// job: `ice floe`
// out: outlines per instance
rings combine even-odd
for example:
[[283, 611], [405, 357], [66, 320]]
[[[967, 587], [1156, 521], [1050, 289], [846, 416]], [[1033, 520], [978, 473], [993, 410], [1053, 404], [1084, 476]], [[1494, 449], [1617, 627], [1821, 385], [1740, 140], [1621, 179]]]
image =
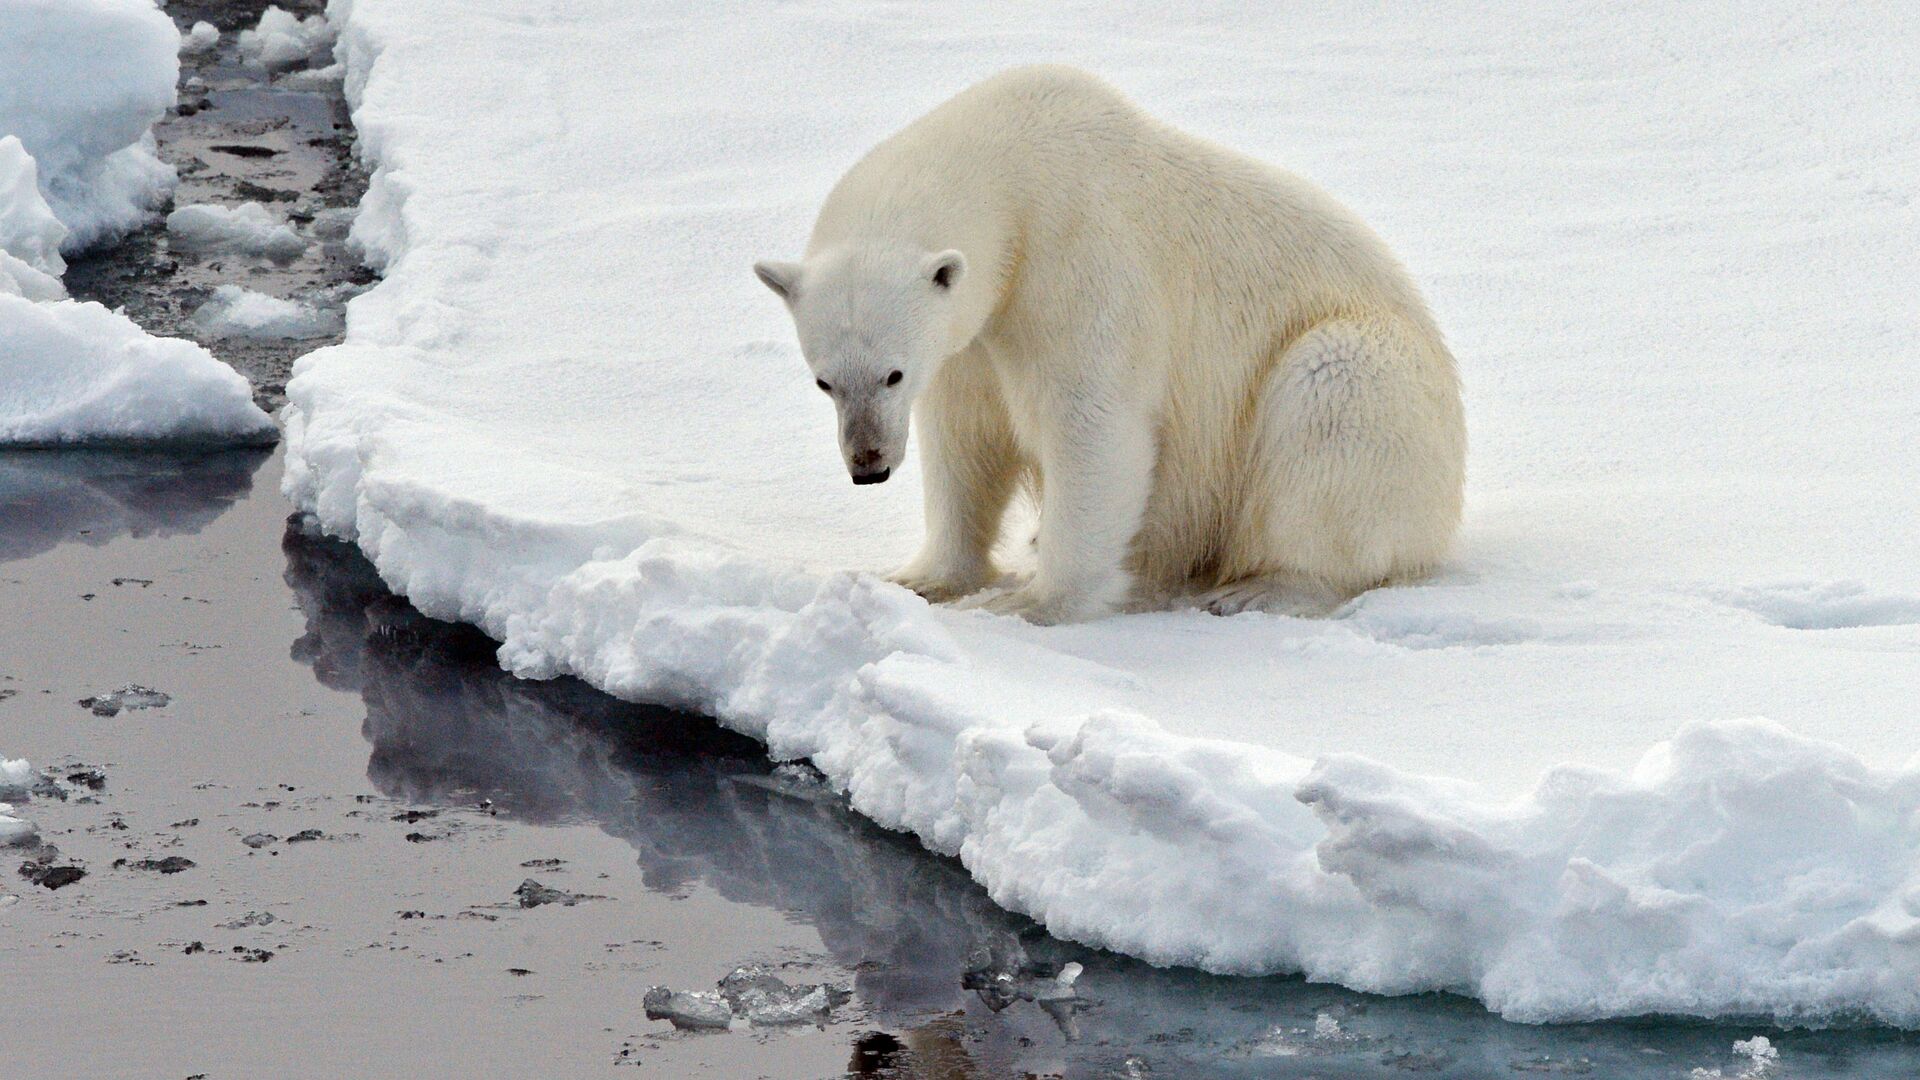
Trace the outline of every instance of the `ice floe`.
[[[612, 0], [490, 0], [510, 43], [453, 0], [334, 0], [346, 89], [374, 178], [351, 235], [386, 279], [354, 302], [347, 341], [303, 359], [289, 388], [287, 492], [430, 616], [474, 622], [500, 641], [501, 663], [526, 676], [577, 675], [620, 696], [697, 708], [821, 770], [860, 812], [958, 858], [999, 902], [1074, 940], [1223, 973], [1294, 972], [1378, 992], [1457, 990], [1517, 1020], [1571, 1020], [1654, 1012], [1920, 1024], [1915, 734], [1920, 534], [1919, 328], [1911, 318], [1912, 123], [1872, 77], [1920, 49], [1920, 25], [1852, 9], [1490, 14], [1461, 3], [1364, 26], [1332, 10], [1097, 11], [983, 4], [929, 36], [923, 19], [721, 3], [661, 15]], [[1376, 223], [1423, 281], [1462, 361], [1474, 446], [1467, 527], [1457, 557], [1431, 581], [1370, 593], [1325, 621], [1159, 611], [1050, 630], [929, 605], [872, 575], [909, 557], [920, 533], [915, 468], [880, 489], [846, 485], [826, 403], [807, 381], [784, 316], [746, 270], [755, 257], [796, 253], [826, 187], [869, 145], [963, 86], [1012, 63], [1064, 59], [1104, 74], [1167, 120], [1307, 173]], [[1775, 29], [1804, 20], [1784, 51]]]

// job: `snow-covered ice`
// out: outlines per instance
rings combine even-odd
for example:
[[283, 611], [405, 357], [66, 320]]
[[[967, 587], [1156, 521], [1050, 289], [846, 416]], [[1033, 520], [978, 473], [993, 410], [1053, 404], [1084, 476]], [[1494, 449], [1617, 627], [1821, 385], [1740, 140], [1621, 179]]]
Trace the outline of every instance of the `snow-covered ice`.
[[272, 419], [253, 403], [248, 380], [191, 341], [149, 336], [125, 316], [94, 302], [61, 301], [37, 303], [20, 296], [0, 295], [0, 444], [65, 444], [159, 440], [271, 443], [276, 434]]
[[1734, 1080], [1754, 1080], [1774, 1076], [1779, 1062], [1779, 1052], [1767, 1037], [1758, 1035], [1747, 1039], [1736, 1041], [1731, 1049], [1735, 1057], [1746, 1059], [1737, 1072], [1729, 1074], [1717, 1067], [1696, 1067], [1689, 1073], [1691, 1080], [1720, 1080], [1724, 1077]]
[[130, 684], [110, 693], [79, 699], [78, 704], [88, 709], [96, 716], [109, 717], [117, 715], [121, 712], [165, 707], [171, 703], [171, 696], [163, 692], [135, 684]]
[[138, 225], [173, 185], [174, 171], [154, 157], [149, 127], [173, 102], [179, 35], [149, 0], [12, 0], [0, 4], [0, 445], [167, 439], [270, 441], [275, 426], [253, 402], [247, 380], [191, 342], [151, 337], [124, 316], [98, 304], [66, 300], [64, 251], [69, 253]]
[[192, 342], [149, 336], [125, 316], [96, 303], [69, 301], [59, 276], [66, 270], [59, 248], [71, 232], [54, 214], [36, 183], [37, 163], [15, 136], [0, 137], [0, 445], [168, 439], [271, 441], [274, 424], [252, 401], [248, 380]]
[[681, 991], [658, 986], [648, 989], [643, 998], [643, 1010], [648, 1019], [668, 1019], [676, 1028], [691, 1029], [723, 1029], [729, 1026], [733, 1017], [732, 1011], [718, 993], [710, 991]]
[[69, 231], [52, 212], [38, 186], [38, 166], [16, 135], [0, 136], [0, 293], [23, 296], [31, 300], [63, 300], [67, 294], [60, 279], [65, 272], [65, 262], [59, 250]]
[[217, 45], [221, 36], [218, 28], [207, 21], [196, 21], [188, 33], [182, 36], [179, 51], [182, 55], [196, 55], [212, 51]]
[[[374, 178], [351, 235], [387, 277], [351, 304], [347, 341], [302, 360], [289, 387], [287, 492], [430, 615], [476, 622], [501, 642], [501, 663], [529, 677], [571, 673], [622, 696], [698, 708], [821, 770], [866, 815], [958, 857], [996, 900], [1075, 940], [1220, 972], [1294, 971], [1372, 991], [1457, 990], [1524, 1021], [1667, 1013], [1920, 1023], [1920, 738], [1920, 559], [1920, 322], [1914, 315], [1920, 19], [1902, 9], [1723, 3], [1673, 10], [1443, 4], [1366, 17], [1346, 7], [708, 4], [663, 11], [614, 0], [486, 0], [334, 0], [350, 105]], [[785, 317], [748, 271], [754, 258], [797, 254], [825, 189], [866, 147], [965, 85], [1012, 64], [1043, 59], [1092, 68], [1168, 120], [1305, 173], [1373, 221], [1422, 280], [1462, 362], [1474, 446], [1466, 528], [1457, 556], [1433, 581], [1369, 594], [1326, 621], [1163, 611], [1056, 629], [934, 607], [871, 576], [910, 555], [920, 536], [915, 469], [879, 489], [846, 484], [825, 399], [811, 388]]]
[[177, 177], [158, 157], [148, 128], [174, 104], [180, 36], [171, 21], [149, 0], [8, 0], [0, 5], [0, 136], [16, 135], [39, 165], [41, 186], [59, 219], [70, 229], [64, 247], [69, 254], [139, 226], [167, 195]]
[[254, 28], [241, 31], [237, 42], [240, 53], [249, 62], [273, 70], [296, 66], [325, 51], [333, 42], [333, 31], [325, 15], [313, 15], [302, 19], [276, 6], [269, 6]]
[[279, 261], [295, 259], [307, 248], [307, 241], [260, 203], [249, 201], [235, 208], [212, 204], [192, 204], [178, 208], [168, 215], [166, 223], [171, 242], [182, 249], [204, 252], [229, 252], [242, 255], [263, 256]]
[[301, 339], [325, 336], [339, 331], [343, 322], [338, 312], [322, 309], [301, 301], [276, 297], [234, 285], [223, 285], [216, 288], [214, 296], [195, 311], [191, 318], [202, 339], [235, 337], [254, 339]]

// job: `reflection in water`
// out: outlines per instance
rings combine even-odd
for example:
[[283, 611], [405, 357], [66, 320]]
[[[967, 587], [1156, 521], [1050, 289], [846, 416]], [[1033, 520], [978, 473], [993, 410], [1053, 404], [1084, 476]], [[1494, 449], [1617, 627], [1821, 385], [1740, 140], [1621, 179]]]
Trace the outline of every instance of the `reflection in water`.
[[[849, 813], [835, 796], [776, 774], [758, 745], [699, 717], [620, 702], [575, 681], [529, 682], [498, 670], [492, 643], [472, 629], [428, 620], [387, 592], [357, 551], [292, 529], [286, 537], [287, 574], [308, 624], [294, 651], [328, 686], [360, 692], [366, 700], [371, 779], [387, 794], [410, 802], [460, 804], [491, 798], [499, 812], [528, 822], [589, 822], [632, 845], [649, 888], [676, 891], [701, 882], [730, 900], [776, 908], [815, 927], [837, 962], [856, 973], [855, 990], [887, 1033], [866, 1033], [850, 1051], [854, 1071], [895, 1075], [997, 1077], [1030, 1071], [1078, 1076], [1508, 1076], [1685, 1077], [1697, 1066], [1737, 1077], [1755, 1062], [1731, 1053], [1733, 1042], [1766, 1029], [1662, 1020], [1548, 1027], [1505, 1024], [1467, 1000], [1440, 994], [1383, 999], [1284, 978], [1245, 979], [1163, 969], [1053, 939], [1029, 921], [998, 909], [958, 865]], [[1089, 1004], [1070, 1043], [1044, 1012], [1024, 1001], [993, 1014], [961, 983], [972, 952], [1023, 952], [1042, 968], [1075, 959], [1087, 967], [1079, 983]], [[1781, 1054], [1766, 1076], [1912, 1076], [1920, 1053], [1901, 1032], [1765, 1032]]]
[[188, 452], [82, 450], [0, 451], [0, 563], [31, 557], [73, 540], [97, 546], [123, 535], [136, 536], [188, 534], [202, 529], [250, 492], [255, 471], [272, 455], [269, 448], [250, 448]]

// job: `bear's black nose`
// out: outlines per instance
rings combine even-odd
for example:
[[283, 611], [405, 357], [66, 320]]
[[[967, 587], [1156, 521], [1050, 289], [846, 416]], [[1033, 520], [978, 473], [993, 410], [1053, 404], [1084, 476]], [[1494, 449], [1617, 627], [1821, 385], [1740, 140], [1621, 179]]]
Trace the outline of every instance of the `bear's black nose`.
[[852, 478], [854, 485], [860, 485], [876, 484], [886, 481], [890, 475], [890, 469], [881, 469], [877, 471], [859, 474], [854, 474]]

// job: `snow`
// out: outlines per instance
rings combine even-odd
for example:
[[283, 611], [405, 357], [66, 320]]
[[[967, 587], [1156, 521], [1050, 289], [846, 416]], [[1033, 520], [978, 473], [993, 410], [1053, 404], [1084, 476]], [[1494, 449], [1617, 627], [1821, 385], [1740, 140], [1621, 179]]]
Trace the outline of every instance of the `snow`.
[[248, 380], [190, 341], [149, 336], [123, 315], [92, 302], [63, 301], [39, 303], [18, 296], [0, 295], [0, 445], [143, 441], [272, 442], [275, 431], [273, 421], [253, 403]]
[[319, 337], [337, 333], [342, 325], [337, 312], [322, 310], [308, 303], [275, 297], [234, 285], [222, 285], [217, 288], [213, 297], [195, 311], [191, 318], [201, 338], [300, 339]]
[[66, 269], [59, 249], [69, 231], [53, 213], [38, 187], [38, 166], [15, 135], [0, 137], [0, 292], [36, 300], [64, 299], [66, 292], [60, 280]]
[[277, 6], [268, 6], [255, 28], [240, 32], [238, 43], [240, 53], [248, 62], [273, 70], [301, 65], [333, 43], [333, 31], [325, 16], [319, 15], [310, 16], [303, 20]]
[[258, 442], [273, 435], [273, 422], [252, 402], [248, 381], [191, 341], [151, 337], [124, 316], [95, 303], [68, 301], [60, 276], [66, 271], [60, 248], [72, 234], [43, 196], [37, 181], [39, 166], [17, 136], [0, 137], [0, 444], [46, 444], [157, 439]]
[[307, 248], [307, 241], [260, 203], [250, 201], [232, 208], [213, 204], [194, 204], [180, 207], [168, 215], [166, 225], [172, 243], [183, 250], [206, 252], [222, 252], [265, 257], [278, 261], [288, 261], [298, 257]]
[[140, 226], [172, 190], [175, 171], [157, 158], [148, 128], [174, 104], [180, 36], [171, 21], [148, 0], [9, 0], [0, 6], [0, 136], [16, 135], [39, 165], [41, 186], [56, 215], [70, 230], [63, 249], [70, 254]]
[[179, 52], [184, 55], [197, 55], [212, 51], [217, 46], [220, 36], [219, 29], [207, 21], [196, 21], [188, 33], [182, 37]]
[[[861, 813], [960, 859], [997, 901], [1074, 940], [1219, 972], [1292, 972], [1380, 992], [1456, 990], [1529, 1022], [1659, 1013], [1920, 1023], [1920, 770], [1911, 703], [1919, 698], [1920, 326], [1912, 307], [1920, 113], [1910, 107], [1920, 21], [1901, 11], [1771, 4], [1593, 10], [1441, 4], [1358, 21], [1346, 8], [753, 5], [716, 2], [664, 13], [612, 0], [487, 0], [334, 0], [346, 89], [373, 180], [351, 235], [386, 279], [349, 306], [347, 341], [301, 360], [289, 389], [287, 493], [431, 616], [474, 622], [500, 641], [501, 664], [528, 677], [575, 674], [620, 696], [699, 709], [821, 769]], [[826, 402], [807, 379], [785, 314], [748, 272], [755, 257], [795, 255], [828, 186], [869, 145], [965, 85], [1012, 64], [1044, 59], [1095, 69], [1169, 121], [1304, 172], [1373, 221], [1425, 285], [1461, 360], [1474, 442], [1467, 522], [1457, 557], [1428, 583], [1374, 592], [1325, 621], [1161, 611], [1054, 629], [935, 607], [870, 575], [905, 560], [919, 539], [917, 469], [878, 489], [845, 483]]]

